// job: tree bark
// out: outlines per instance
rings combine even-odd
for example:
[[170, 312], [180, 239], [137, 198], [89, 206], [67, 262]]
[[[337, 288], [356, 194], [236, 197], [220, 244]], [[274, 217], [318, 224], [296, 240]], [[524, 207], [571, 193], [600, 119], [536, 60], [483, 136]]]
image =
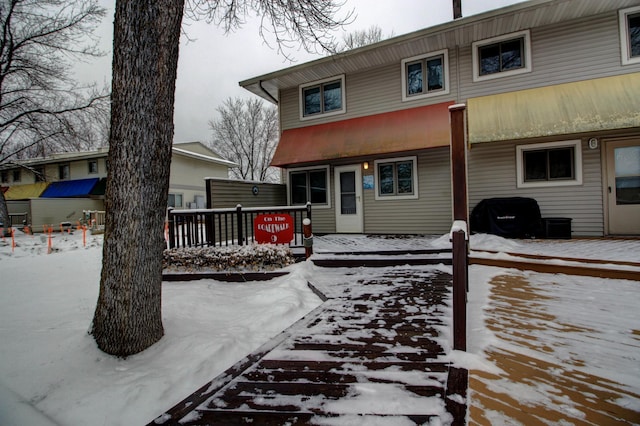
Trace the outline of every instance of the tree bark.
[[140, 352], [158, 341], [164, 333], [161, 317], [162, 253], [165, 246], [163, 238], [163, 223], [167, 206], [171, 152], [174, 132], [173, 117], [178, 55], [184, 0], [117, 0], [115, 13], [110, 145], [108, 160], [109, 164], [105, 202], [106, 217], [100, 292], [92, 326], [92, 333], [100, 349], [109, 354], [124, 357]]
[[0, 230], [0, 235], [5, 236], [10, 235], [9, 222], [10, 224], [9, 217], [8, 208], [4, 194], [0, 188], [0, 222], [3, 224]]

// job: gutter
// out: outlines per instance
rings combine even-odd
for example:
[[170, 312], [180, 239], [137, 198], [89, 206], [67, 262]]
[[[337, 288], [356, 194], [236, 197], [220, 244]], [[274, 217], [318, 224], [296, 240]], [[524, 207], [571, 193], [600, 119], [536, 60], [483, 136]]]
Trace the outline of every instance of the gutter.
[[263, 86], [263, 80], [259, 80], [258, 83], [258, 85], [262, 92], [266, 94], [272, 101], [277, 107], [279, 104], [278, 100], [273, 97]]

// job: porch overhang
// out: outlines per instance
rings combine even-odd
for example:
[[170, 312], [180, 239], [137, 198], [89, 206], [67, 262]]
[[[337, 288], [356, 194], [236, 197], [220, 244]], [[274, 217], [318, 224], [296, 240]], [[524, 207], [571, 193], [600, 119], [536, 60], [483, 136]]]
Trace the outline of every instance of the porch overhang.
[[469, 144], [497, 141], [513, 140], [587, 133], [592, 132], [640, 127], [640, 73], [632, 73], [624, 75], [588, 80], [468, 99], [468, 140]]
[[59, 198], [82, 197], [88, 197], [99, 180], [98, 178], [90, 178], [84, 179], [52, 182], [40, 196], [42, 198]]
[[293, 129], [284, 130], [271, 163], [272, 166], [284, 167], [299, 164], [319, 163], [344, 158], [358, 157], [419, 150], [445, 146], [449, 146], [450, 139], [449, 113], [448, 108], [453, 102], [438, 104], [402, 110]]
[[38, 182], [33, 184], [13, 185], [7, 190], [4, 195], [6, 200], [23, 200], [31, 198], [38, 198], [44, 192], [50, 183], [44, 182]]

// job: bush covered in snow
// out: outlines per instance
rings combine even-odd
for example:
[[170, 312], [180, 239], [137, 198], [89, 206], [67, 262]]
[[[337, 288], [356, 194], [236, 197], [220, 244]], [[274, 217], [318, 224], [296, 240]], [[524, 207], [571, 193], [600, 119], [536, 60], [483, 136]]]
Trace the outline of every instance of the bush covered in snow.
[[220, 271], [265, 271], [278, 269], [296, 263], [291, 251], [287, 246], [265, 244], [267, 245], [254, 245], [235, 247], [206, 247], [166, 249], [163, 254], [163, 269], [170, 270], [181, 270], [192, 271], [197, 270]]

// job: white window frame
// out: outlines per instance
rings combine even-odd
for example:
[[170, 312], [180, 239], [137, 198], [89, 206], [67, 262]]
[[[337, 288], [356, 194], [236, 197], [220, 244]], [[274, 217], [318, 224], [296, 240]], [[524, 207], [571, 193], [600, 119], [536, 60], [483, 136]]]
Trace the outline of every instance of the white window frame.
[[[562, 141], [546, 143], [519, 145], [516, 148], [517, 188], [556, 187], [582, 185], [583, 181], [582, 156], [582, 147], [581, 140], [569, 140], [567, 141]], [[525, 182], [525, 176], [523, 156], [524, 152], [535, 150], [561, 148], [564, 147], [574, 147], [574, 179], [533, 182]]]
[[[473, 82], [477, 82], [512, 76], [520, 74], [529, 73], [532, 71], [532, 60], [530, 34], [529, 29], [517, 32], [483, 40], [472, 43]], [[498, 72], [486, 75], [480, 75], [479, 50], [482, 47], [492, 44], [510, 40], [518, 39], [523, 37], [524, 59], [524, 67], [512, 70]]]
[[[386, 201], [393, 201], [411, 199], [419, 199], [418, 183], [418, 179], [417, 156], [409, 156], [407, 157], [387, 158], [374, 161], [374, 178], [375, 200]], [[378, 166], [380, 164], [403, 162], [404, 161], [412, 161], [413, 194], [401, 195], [380, 195], [380, 190]]]
[[176, 197], [179, 196], [181, 202], [179, 206], [171, 206], [170, 203], [168, 203], [169, 207], [175, 208], [176, 209], [180, 209], [185, 207], [184, 197], [184, 193], [170, 192], [169, 195], [174, 197], [174, 204], [176, 204], [175, 201]]
[[[58, 180], [60, 181], [64, 181], [71, 180], [71, 167], [70, 163], [62, 163], [58, 164]], [[65, 178], [63, 171], [65, 170], [67, 171], [67, 175]]]
[[[345, 75], [344, 74], [304, 84], [299, 86], [299, 116], [301, 121], [311, 120], [326, 117], [343, 114], [346, 114], [346, 98]], [[341, 101], [342, 109], [331, 111], [326, 113], [322, 112], [315, 114], [304, 116], [304, 89], [314, 86], [326, 84], [334, 81], [340, 81], [341, 87]]]
[[287, 200], [289, 205], [293, 205], [292, 203], [290, 186], [291, 184], [291, 178], [290, 180], [291, 173], [314, 170], [319, 170], [324, 169], [326, 173], [327, 185], [327, 204], [312, 204], [314, 209], [327, 209], [331, 208], [332, 203], [331, 202], [331, 186], [330, 165], [320, 165], [318, 166], [312, 166], [295, 168], [291, 168], [287, 169]]
[[[88, 160], [87, 164], [88, 166], [88, 174], [99, 174], [99, 164], [97, 159], [93, 160]], [[95, 171], [91, 171], [91, 164], [94, 163], [95, 163]]]
[[640, 6], [630, 8], [619, 10], [619, 29], [620, 35], [621, 57], [621, 61], [622, 65], [627, 65], [640, 63], [640, 56], [631, 57], [630, 52], [630, 47], [629, 43], [630, 39], [629, 29], [627, 23], [627, 16], [640, 13]]
[[[402, 102], [411, 101], [449, 94], [450, 93], [449, 76], [449, 60], [448, 49], [445, 49], [437, 51], [404, 59], [401, 62], [402, 95]], [[408, 63], [420, 61], [426, 62], [427, 59], [438, 56], [443, 56], [443, 69], [444, 87], [438, 90], [415, 95], [408, 95], [407, 90], [408, 86], [407, 81], [407, 71], [406, 67]]]

